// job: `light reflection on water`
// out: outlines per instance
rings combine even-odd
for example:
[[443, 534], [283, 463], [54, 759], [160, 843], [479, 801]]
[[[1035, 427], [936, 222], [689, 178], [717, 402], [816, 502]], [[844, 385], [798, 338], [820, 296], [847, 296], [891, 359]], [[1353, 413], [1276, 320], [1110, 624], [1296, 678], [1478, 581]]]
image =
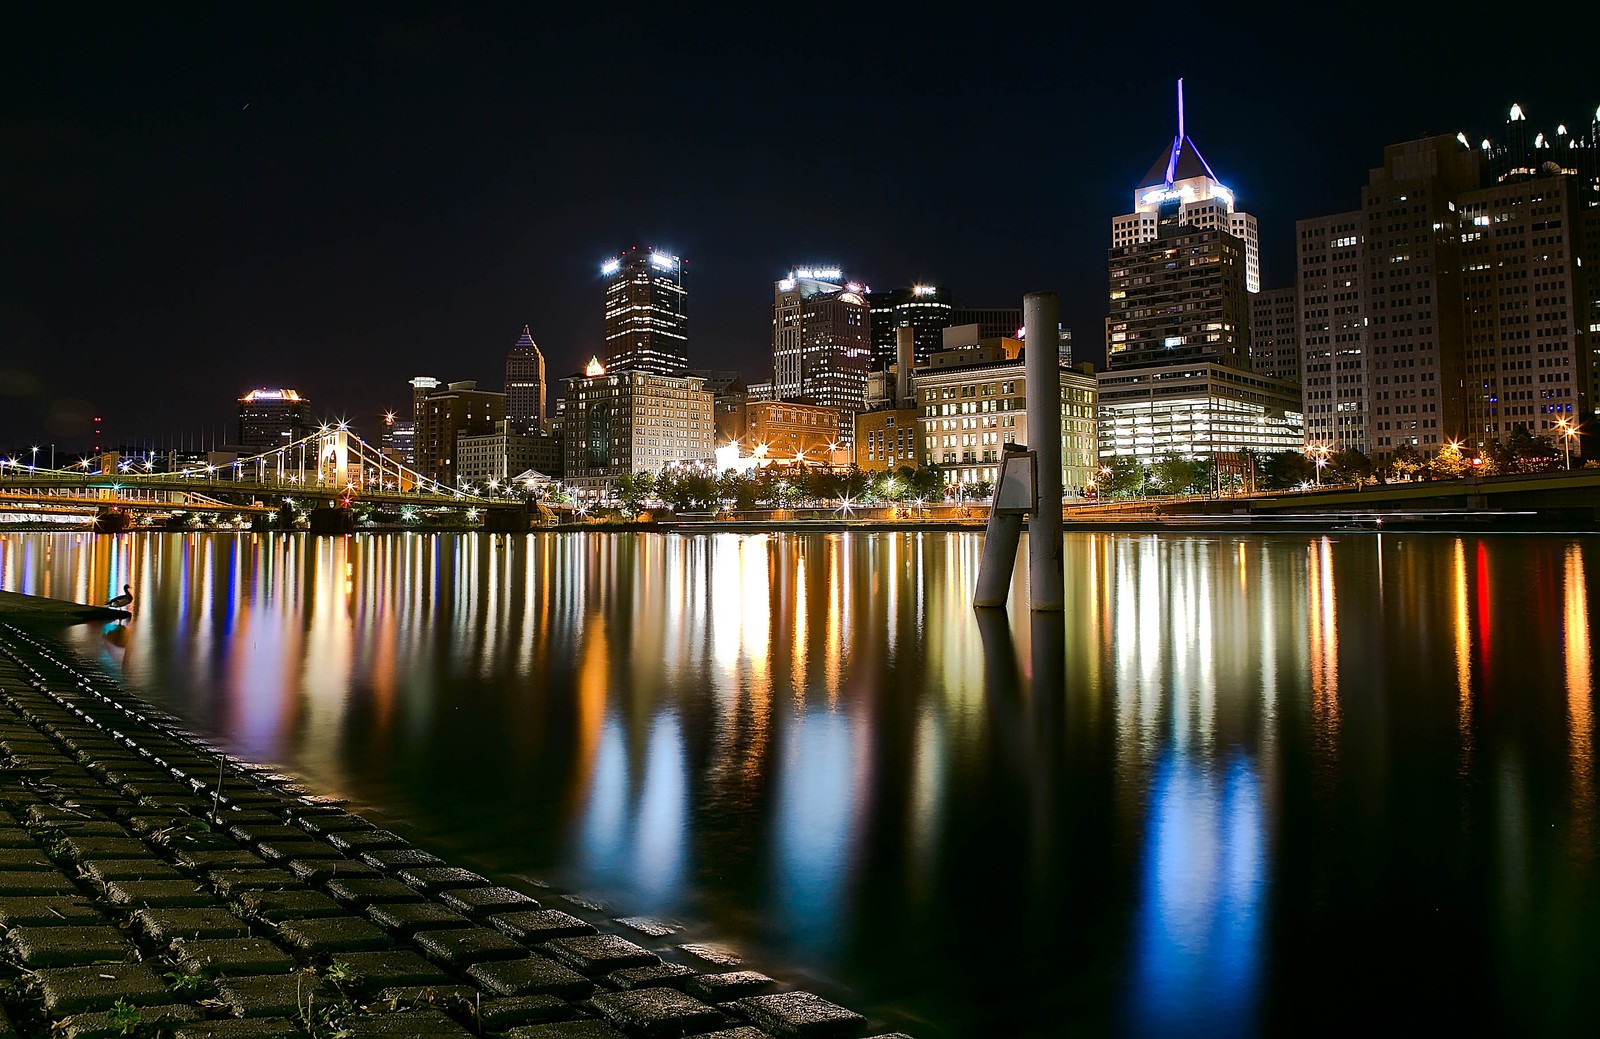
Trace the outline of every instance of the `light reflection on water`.
[[[1052, 1034], [1057, 1016], [1093, 1031], [1233, 1035], [1354, 1019], [1432, 982], [1477, 993], [1429, 1020], [1560, 1027], [1597, 1009], [1577, 979], [1600, 952], [1595, 866], [1591, 539], [1427, 536], [1290, 537], [1071, 535], [1065, 616], [971, 610], [977, 537], [903, 534], [396, 536], [321, 539], [263, 535], [0, 535], [0, 588], [98, 602], [132, 582], [137, 600], [131, 623], [72, 631], [72, 644], [243, 756], [281, 764], [488, 871], [533, 876], [686, 924], [689, 938], [718, 940], [919, 1034]], [[1318, 981], [1364, 964], [1363, 988], [1330, 1009]]]

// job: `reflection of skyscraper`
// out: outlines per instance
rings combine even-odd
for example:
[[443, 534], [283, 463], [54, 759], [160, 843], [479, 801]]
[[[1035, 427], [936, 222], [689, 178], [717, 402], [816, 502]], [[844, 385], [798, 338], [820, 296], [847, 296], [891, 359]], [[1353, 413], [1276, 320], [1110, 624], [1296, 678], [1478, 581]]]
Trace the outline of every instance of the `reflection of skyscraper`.
[[683, 259], [661, 250], [633, 247], [603, 264], [606, 355], [605, 370], [618, 374], [631, 370], [679, 378], [684, 375], [687, 364], [687, 317]]
[[517, 432], [537, 432], [544, 428], [546, 394], [545, 363], [542, 353], [532, 339], [529, 326], [525, 325], [523, 332], [507, 356], [505, 382], [507, 418]]
[[839, 268], [797, 268], [791, 275], [775, 283], [773, 310], [773, 347], [774, 367], [772, 399], [796, 401], [841, 408], [840, 441], [846, 444], [854, 443], [854, 414], [863, 409], [871, 345], [871, 309], [864, 296], [864, 285], [845, 281]]

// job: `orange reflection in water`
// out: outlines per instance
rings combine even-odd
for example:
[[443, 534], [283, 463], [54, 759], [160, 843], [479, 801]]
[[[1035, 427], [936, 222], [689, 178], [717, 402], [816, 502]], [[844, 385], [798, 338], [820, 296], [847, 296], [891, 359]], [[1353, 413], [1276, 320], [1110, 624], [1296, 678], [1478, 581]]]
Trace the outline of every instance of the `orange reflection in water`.
[[1455, 669], [1458, 697], [1457, 726], [1465, 770], [1470, 758], [1472, 749], [1471, 646], [1471, 627], [1464, 543], [1459, 537], [1453, 542], [1451, 562], [1453, 601], [1453, 628], [1455, 655]]
[[1325, 536], [1312, 546], [1308, 560], [1309, 578], [1310, 644], [1313, 718], [1323, 747], [1331, 748], [1336, 744], [1339, 730], [1338, 698], [1339, 694], [1339, 645], [1331, 541]]
[[1595, 810], [1591, 644], [1589, 631], [1586, 575], [1581, 550], [1577, 544], [1567, 545], [1564, 560], [1564, 589], [1565, 669], [1569, 732], [1569, 758], [1575, 818], [1574, 848], [1593, 852], [1590, 843]]

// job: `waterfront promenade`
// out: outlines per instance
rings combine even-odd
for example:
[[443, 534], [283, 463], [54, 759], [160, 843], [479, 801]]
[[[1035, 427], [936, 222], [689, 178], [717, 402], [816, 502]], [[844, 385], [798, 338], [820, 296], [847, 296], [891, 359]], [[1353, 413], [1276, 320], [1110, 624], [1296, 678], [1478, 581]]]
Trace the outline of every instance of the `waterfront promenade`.
[[216, 755], [176, 723], [82, 666], [25, 620], [12, 595], [0, 616], [0, 954], [5, 972], [0, 1037], [162, 1035], [183, 1039], [285, 1036], [507, 1036], [511, 1039], [646, 1039], [687, 1036], [745, 1039], [882, 1035], [883, 1030], [856, 1013], [748, 969], [724, 950], [673, 944], [672, 929], [643, 919], [600, 920], [583, 903], [544, 889], [519, 890], [456, 867], [258, 765]]

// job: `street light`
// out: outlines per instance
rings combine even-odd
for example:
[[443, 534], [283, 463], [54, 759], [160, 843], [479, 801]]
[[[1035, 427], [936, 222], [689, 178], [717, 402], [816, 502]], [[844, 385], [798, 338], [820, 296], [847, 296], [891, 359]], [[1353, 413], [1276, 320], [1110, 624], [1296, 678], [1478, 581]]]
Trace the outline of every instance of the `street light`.
[[1571, 440], [1578, 435], [1576, 427], [1567, 418], [1560, 418], [1557, 423], [1557, 428], [1563, 438], [1564, 456], [1564, 469], [1571, 470], [1570, 454]]

